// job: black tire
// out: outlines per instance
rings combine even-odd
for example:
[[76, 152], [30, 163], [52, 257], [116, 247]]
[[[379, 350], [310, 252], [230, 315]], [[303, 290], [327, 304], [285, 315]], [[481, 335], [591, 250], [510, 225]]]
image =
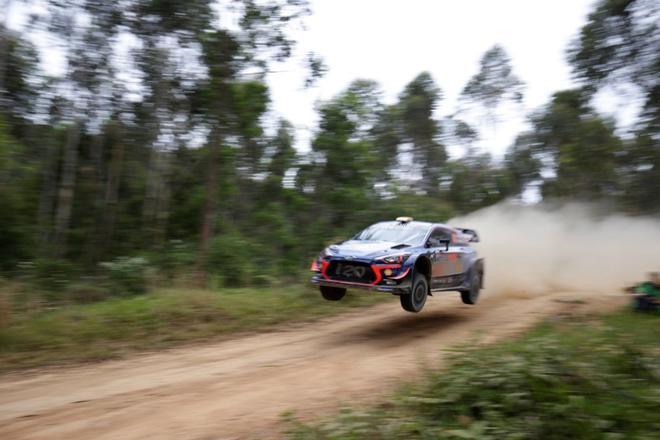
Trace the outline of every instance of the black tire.
[[402, 308], [408, 312], [417, 313], [421, 311], [425, 304], [428, 294], [428, 282], [425, 276], [421, 274], [414, 274], [412, 286], [410, 294], [399, 295]]
[[470, 289], [466, 290], [460, 291], [463, 304], [473, 305], [477, 302], [479, 297], [481, 286], [481, 276], [479, 272], [475, 271], [470, 282]]
[[320, 286], [320, 291], [324, 299], [331, 301], [339, 301], [344, 297], [346, 293], [346, 289], [342, 288], [326, 286]]

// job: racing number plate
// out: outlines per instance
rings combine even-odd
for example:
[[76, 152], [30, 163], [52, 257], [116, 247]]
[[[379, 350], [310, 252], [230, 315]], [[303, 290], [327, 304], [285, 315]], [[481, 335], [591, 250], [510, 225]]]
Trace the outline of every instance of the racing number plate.
[[335, 274], [341, 276], [348, 278], [357, 279], [361, 279], [365, 276], [367, 269], [366, 267], [348, 264], [338, 263], [335, 270]]

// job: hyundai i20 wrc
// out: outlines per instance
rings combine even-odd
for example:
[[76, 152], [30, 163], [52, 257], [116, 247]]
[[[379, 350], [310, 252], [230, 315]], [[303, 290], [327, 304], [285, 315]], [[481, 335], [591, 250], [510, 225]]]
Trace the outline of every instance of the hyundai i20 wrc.
[[348, 240], [328, 246], [312, 263], [311, 270], [315, 273], [311, 282], [319, 286], [322, 295], [326, 300], [337, 301], [343, 298], [348, 288], [366, 289], [398, 295], [403, 309], [410, 312], [422, 311], [428, 295], [439, 292], [458, 291], [464, 304], [475, 304], [484, 285], [484, 263], [470, 243], [479, 242], [479, 236], [475, 230], [451, 227], [445, 224], [416, 221], [409, 217], [400, 217], [393, 221], [380, 222], [370, 226]]

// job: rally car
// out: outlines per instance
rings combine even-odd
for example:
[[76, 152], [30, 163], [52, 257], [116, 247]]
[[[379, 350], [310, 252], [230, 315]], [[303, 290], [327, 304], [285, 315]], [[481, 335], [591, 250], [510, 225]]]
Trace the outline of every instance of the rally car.
[[433, 293], [448, 291], [459, 291], [464, 304], [475, 304], [484, 283], [484, 263], [470, 243], [479, 242], [479, 236], [475, 230], [451, 227], [445, 224], [416, 221], [409, 217], [400, 217], [393, 221], [381, 222], [370, 226], [348, 240], [328, 246], [312, 263], [311, 269], [314, 273], [312, 283], [319, 285], [322, 296], [327, 300], [337, 301], [343, 298], [348, 288], [360, 288], [399, 295], [402, 308], [410, 312], [419, 312], [424, 307], [427, 297]]

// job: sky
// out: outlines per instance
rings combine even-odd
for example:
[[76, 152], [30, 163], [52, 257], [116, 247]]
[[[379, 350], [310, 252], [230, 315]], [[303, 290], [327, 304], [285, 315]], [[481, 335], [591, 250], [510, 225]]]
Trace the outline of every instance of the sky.
[[[548, 102], [553, 92], [574, 86], [565, 56], [566, 47], [577, 35], [593, 6], [595, 0], [565, 0], [543, 1], [517, 0], [309, 0], [313, 12], [305, 21], [305, 30], [293, 30], [292, 35], [297, 41], [296, 55], [287, 62], [273, 66], [267, 78], [271, 89], [272, 107], [267, 124], [274, 128], [277, 117], [285, 117], [296, 127], [296, 148], [302, 152], [309, 149], [310, 140], [318, 123], [317, 107], [319, 102], [330, 99], [342, 91], [355, 79], [373, 79], [381, 85], [386, 103], [393, 103], [406, 84], [423, 71], [429, 71], [444, 95], [436, 114], [437, 119], [455, 113], [459, 95], [466, 82], [478, 71], [479, 61], [485, 51], [497, 44], [503, 47], [512, 60], [514, 73], [526, 84], [524, 102], [520, 105], [505, 105], [498, 113], [498, 123], [494, 125], [468, 115], [465, 119], [479, 129], [481, 137], [477, 147], [499, 159], [518, 134], [527, 128], [526, 115]], [[303, 56], [311, 51], [321, 56], [328, 67], [328, 73], [311, 89], [303, 89], [306, 71], [302, 63]], [[47, 37], [41, 35], [41, 45], [48, 71], [55, 72], [62, 69], [63, 61], [47, 43]], [[598, 110], [624, 121], [631, 114], [609, 99], [601, 99]], [[16, 7], [8, 20], [14, 27], [20, 27], [27, 17]], [[448, 151], [454, 157], [461, 156], [463, 149], [448, 144]]]
[[[496, 44], [501, 45], [511, 57], [515, 74], [526, 83], [525, 98], [522, 106], [510, 106], [501, 110], [497, 126], [480, 125], [482, 138], [478, 148], [499, 157], [525, 127], [525, 114], [545, 104], [553, 92], [574, 86], [565, 57], [565, 49], [585, 22], [594, 0], [565, 0], [543, 1], [517, 0], [310, 0], [313, 12], [306, 20], [306, 30], [298, 33], [298, 53], [313, 51], [324, 58], [329, 71], [314, 89], [302, 90], [303, 75], [299, 58], [272, 69], [278, 72], [269, 75], [274, 111], [292, 122], [297, 128], [297, 148], [305, 151], [318, 120], [314, 110], [316, 101], [330, 99], [348, 86], [356, 78], [374, 79], [381, 84], [387, 102], [392, 103], [408, 82], [423, 71], [429, 71], [443, 92], [444, 98], [438, 112], [439, 117], [455, 112], [458, 96], [468, 79], [477, 72], [479, 61], [484, 52]], [[450, 146], [449, 151], [454, 156], [461, 155], [461, 150]]]

